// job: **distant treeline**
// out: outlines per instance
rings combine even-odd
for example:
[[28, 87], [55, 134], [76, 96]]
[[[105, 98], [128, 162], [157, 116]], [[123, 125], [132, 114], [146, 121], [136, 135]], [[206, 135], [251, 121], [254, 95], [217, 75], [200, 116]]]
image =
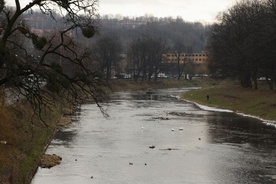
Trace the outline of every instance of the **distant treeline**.
[[219, 18], [219, 22], [213, 25], [211, 32], [209, 43], [209, 57], [210, 67], [213, 76], [233, 78], [234, 79], [238, 79], [243, 87], [258, 89], [258, 81], [265, 80], [272, 91], [275, 87], [276, 83], [276, 4], [275, 0], [254, 1], [248, 0], [243, 0], [227, 10], [228, 11], [223, 12]]
[[[209, 30], [210, 26], [209, 25], [205, 25], [199, 22], [188, 22], [184, 21], [181, 17], [174, 18], [170, 17], [160, 18], [149, 16], [144, 16], [131, 18], [127, 17], [111, 17], [107, 15], [103, 15], [101, 20], [101, 24], [100, 31], [101, 34], [114, 34], [121, 38], [124, 48], [127, 47], [129, 42], [134, 38], [136, 38], [144, 34], [148, 35], [152, 35], [156, 37], [161, 37], [167, 41], [169, 47], [173, 48], [175, 44], [180, 42], [188, 48], [189, 48], [189, 51], [196, 52], [200, 52], [206, 49], [207, 38], [207, 34]], [[185, 50], [182, 51], [185, 52]]]
[[[168, 52], [178, 55], [184, 52], [201, 52], [206, 50], [207, 36], [210, 26], [197, 22], [186, 22], [181, 17], [173, 18], [172, 17], [160, 18], [149, 16], [136, 17], [132, 18], [126, 17], [112, 17], [105, 15], [94, 21], [97, 32], [95, 37], [91, 39], [84, 38], [80, 30], [76, 30], [72, 35], [78, 38], [74, 41], [80, 43], [81, 47], [78, 52], [82, 50], [87, 50], [91, 55], [89, 65], [95, 70], [100, 71], [106, 80], [112, 79], [113, 73], [132, 73], [135, 79], [150, 80], [154, 75], [155, 81], [159, 74], [163, 72], [169, 73], [174, 76], [182, 77], [182, 74], [190, 74], [194, 73], [193, 64], [187, 62], [181, 63], [179, 59], [173, 64], [166, 66], [164, 65], [162, 55]], [[23, 22], [31, 28], [35, 28], [37, 32], [48, 32], [61, 30], [67, 27], [63, 18], [57, 15], [55, 21], [48, 16], [38, 12], [29, 11], [24, 16]], [[69, 65], [61, 66], [67, 71], [72, 71]]]
[[[121, 40], [123, 47], [123, 51], [126, 51], [129, 43], [132, 39], [136, 38], [144, 34], [149, 35], [149, 34], [166, 39], [169, 47], [173, 47], [176, 42], [180, 42], [188, 48], [189, 48], [189, 51], [200, 52], [206, 50], [207, 36], [210, 27], [209, 25], [205, 25], [199, 22], [188, 22], [184, 21], [181, 17], [174, 18], [170, 17], [159, 18], [150, 16], [144, 16], [131, 18], [118, 16], [103, 15], [98, 21], [98, 35], [113, 35], [117, 37]], [[40, 29], [59, 29], [66, 26], [64, 25], [59, 20], [55, 21], [48, 16], [41, 13], [33, 11], [30, 11], [26, 13], [25, 12], [24, 17], [28, 25], [33, 28]], [[94, 43], [95, 39], [91, 39], [89, 42]], [[85, 42], [87, 43], [87, 39]]]

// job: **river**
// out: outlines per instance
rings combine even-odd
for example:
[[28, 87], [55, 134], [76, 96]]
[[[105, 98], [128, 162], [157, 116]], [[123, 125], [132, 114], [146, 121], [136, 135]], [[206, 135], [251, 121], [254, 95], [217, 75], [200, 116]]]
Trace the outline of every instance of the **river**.
[[253, 184], [257, 183], [268, 184], [276, 183], [276, 128], [265, 124], [260, 120], [227, 112], [217, 112], [203, 110], [194, 104], [181, 100], [175, 96], [191, 89], [184, 88], [182, 89], [169, 89], [149, 91], [121, 92], [112, 93], [109, 102], [102, 105], [110, 117], [105, 118], [95, 104], [83, 104], [79, 112], [72, 117], [74, 123], [57, 134], [48, 149], [46, 153], [59, 155], [63, 158], [61, 164], [50, 169], [39, 168], [31, 184], [151, 184]]

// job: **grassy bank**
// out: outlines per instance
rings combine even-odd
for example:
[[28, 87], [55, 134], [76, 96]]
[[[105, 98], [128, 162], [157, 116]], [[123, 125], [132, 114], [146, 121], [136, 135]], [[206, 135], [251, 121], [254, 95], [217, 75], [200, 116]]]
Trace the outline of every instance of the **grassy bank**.
[[45, 147], [51, 139], [55, 129], [57, 123], [59, 119], [61, 114], [61, 109], [57, 108], [52, 111], [45, 112], [43, 113], [44, 119], [47, 122], [48, 126], [47, 128], [40, 120], [36, 118], [32, 118], [31, 107], [25, 102], [16, 102], [15, 104], [10, 106], [6, 106], [4, 102], [0, 104], [0, 114], [1, 118], [0, 123], [0, 141], [3, 141], [0, 145], [0, 183], [7, 184], [11, 183], [16, 184], [30, 183], [33, 176], [40, 162], [40, 159], [44, 151]]
[[[259, 90], [247, 89], [242, 88], [237, 84], [233, 82], [225, 81], [215, 81], [211, 82], [200, 90], [196, 90], [190, 91], [186, 93], [181, 96], [185, 99], [189, 100], [194, 101], [201, 104], [215, 107], [229, 109], [237, 112], [255, 116], [265, 119], [270, 120], [276, 120], [276, 91], [271, 91], [264, 88]], [[209, 100], [205, 97], [209, 94]]]

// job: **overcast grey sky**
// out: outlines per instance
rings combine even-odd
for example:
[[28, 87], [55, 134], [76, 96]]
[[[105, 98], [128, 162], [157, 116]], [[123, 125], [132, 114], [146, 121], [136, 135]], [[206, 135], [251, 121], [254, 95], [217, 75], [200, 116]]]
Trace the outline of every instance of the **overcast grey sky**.
[[[173, 17], [180, 16], [186, 21], [200, 21], [206, 23], [212, 23], [219, 12], [223, 11], [234, 4], [237, 0], [138, 0], [99, 0], [99, 12], [102, 16], [102, 14], [120, 14], [124, 16], [142, 16], [146, 14], [152, 15], [156, 17], [166, 17], [171, 16]], [[27, 3], [33, 0], [20, 0], [21, 3]], [[6, 0], [7, 4], [12, 4], [15, 0]]]
[[118, 1], [112, 0], [100, 0], [100, 6], [99, 10], [101, 14], [119, 14], [131, 16], [139, 16], [147, 14], [150, 14], [157, 17], [166, 17], [171, 16], [173, 17], [180, 16], [186, 21], [194, 21], [209, 22], [213, 22], [218, 13], [226, 9], [234, 4], [237, 0], [149, 0], [116, 0]]

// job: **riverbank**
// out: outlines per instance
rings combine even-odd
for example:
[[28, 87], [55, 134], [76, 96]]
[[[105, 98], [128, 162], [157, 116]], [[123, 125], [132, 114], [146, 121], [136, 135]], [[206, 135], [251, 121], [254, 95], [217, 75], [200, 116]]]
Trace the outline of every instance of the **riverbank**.
[[[276, 129], [268, 126], [253, 118], [238, 116], [233, 113], [223, 113], [207, 112], [199, 109], [192, 104], [179, 101], [175, 96], [185, 92], [188, 88], [176, 88], [172, 89], [166, 89], [147, 91], [123, 91], [111, 95], [108, 104], [102, 104], [109, 114], [109, 118], [105, 118], [100, 112], [96, 104], [86, 104], [82, 106], [76, 117], [79, 121], [58, 134], [57, 138], [46, 152], [51, 154], [58, 153], [63, 159], [61, 165], [52, 169], [39, 169], [33, 180], [33, 184], [52, 183], [80, 183], [84, 184], [99, 183], [110, 183], [114, 184], [131, 183], [147, 183], [156, 184], [179, 183], [256, 183], [273, 183], [272, 179], [275, 174], [276, 158], [273, 151], [276, 147]], [[153, 98], [148, 98], [151, 93]]]
[[[51, 112], [45, 112], [44, 117], [49, 127], [46, 127], [42, 122], [37, 119], [31, 119], [30, 107], [23, 102], [17, 102], [12, 106], [6, 106], [3, 101], [0, 105], [0, 115], [1, 116], [0, 127], [0, 183], [6, 184], [15, 183], [13, 184], [30, 183], [33, 175], [40, 163], [40, 160], [44, 152], [45, 148], [51, 140], [54, 132], [58, 126], [57, 122], [61, 120], [62, 114], [68, 114], [68, 112], [63, 112], [63, 108], [59, 106]], [[259, 90], [258, 91], [240, 88], [237, 84], [229, 82], [224, 82], [204, 79], [202, 80], [194, 80], [190, 81], [184, 80], [168, 80], [145, 82], [136, 82], [129, 80], [116, 80], [112, 81], [108, 90], [113, 91], [136, 90], [142, 90], [160, 88], [203, 87], [203, 90], [191, 91], [186, 93], [181, 97], [201, 104], [221, 108], [231, 109], [235, 112], [253, 115], [265, 119], [276, 120], [276, 114], [275, 110], [276, 104], [275, 91]], [[207, 93], [209, 96], [209, 100], [206, 99]]]
[[[43, 112], [43, 118], [47, 125], [47, 126], [37, 118], [32, 118], [31, 107], [26, 104], [29, 104], [23, 101], [16, 102], [12, 105], [9, 106], [5, 104], [4, 94], [0, 94], [1, 99], [0, 108], [0, 114], [1, 118], [0, 125], [0, 184], [15, 184], [30, 183], [33, 176], [36, 171], [46, 147], [52, 139], [53, 134], [58, 126], [58, 122], [61, 121], [66, 124], [69, 122], [61, 116], [64, 114], [68, 114], [68, 112], [64, 112], [63, 108], [59, 104], [51, 111]], [[115, 80], [111, 82], [109, 90], [111, 91], [134, 90], [160, 88], [185, 87], [186, 86], [198, 86], [200, 82], [181, 80], [168, 80], [153, 82], [136, 82], [129, 80]]]
[[143, 81], [145, 82], [139, 81], [136, 82], [132, 80], [114, 80], [110, 82], [110, 86], [109, 90], [111, 91], [115, 91], [136, 90], [142, 90], [153, 89], [172, 88], [189, 87], [193, 87], [197, 86], [200, 87], [204, 82], [204, 80], [185, 80], [167, 79], [163, 79], [165, 80], [153, 81]]
[[[260, 118], [260, 119], [276, 121], [276, 91], [271, 91], [263, 88], [259, 90], [247, 89], [241, 88], [237, 83], [229, 81], [218, 81], [210, 86], [208, 85], [199, 90], [190, 91], [182, 95], [181, 98], [188, 100], [207, 106], [224, 109], [228, 109], [236, 113], [244, 114], [249, 115]], [[206, 97], [209, 96], [209, 99]]]
[[[45, 122], [44, 123], [38, 118], [32, 116], [32, 108], [23, 100], [7, 107], [4, 103], [1, 103], [1, 109], [0, 114], [1, 118], [0, 125], [0, 140], [6, 143], [4, 144], [0, 144], [0, 184], [8, 184], [12, 183], [15, 184], [30, 183], [33, 176], [37, 168], [40, 163], [40, 159], [46, 147], [52, 138], [54, 132], [58, 121], [62, 113], [60, 108], [56, 108], [51, 111], [46, 111], [42, 113], [42, 117]], [[43, 124], [47, 122], [47, 126]]]

